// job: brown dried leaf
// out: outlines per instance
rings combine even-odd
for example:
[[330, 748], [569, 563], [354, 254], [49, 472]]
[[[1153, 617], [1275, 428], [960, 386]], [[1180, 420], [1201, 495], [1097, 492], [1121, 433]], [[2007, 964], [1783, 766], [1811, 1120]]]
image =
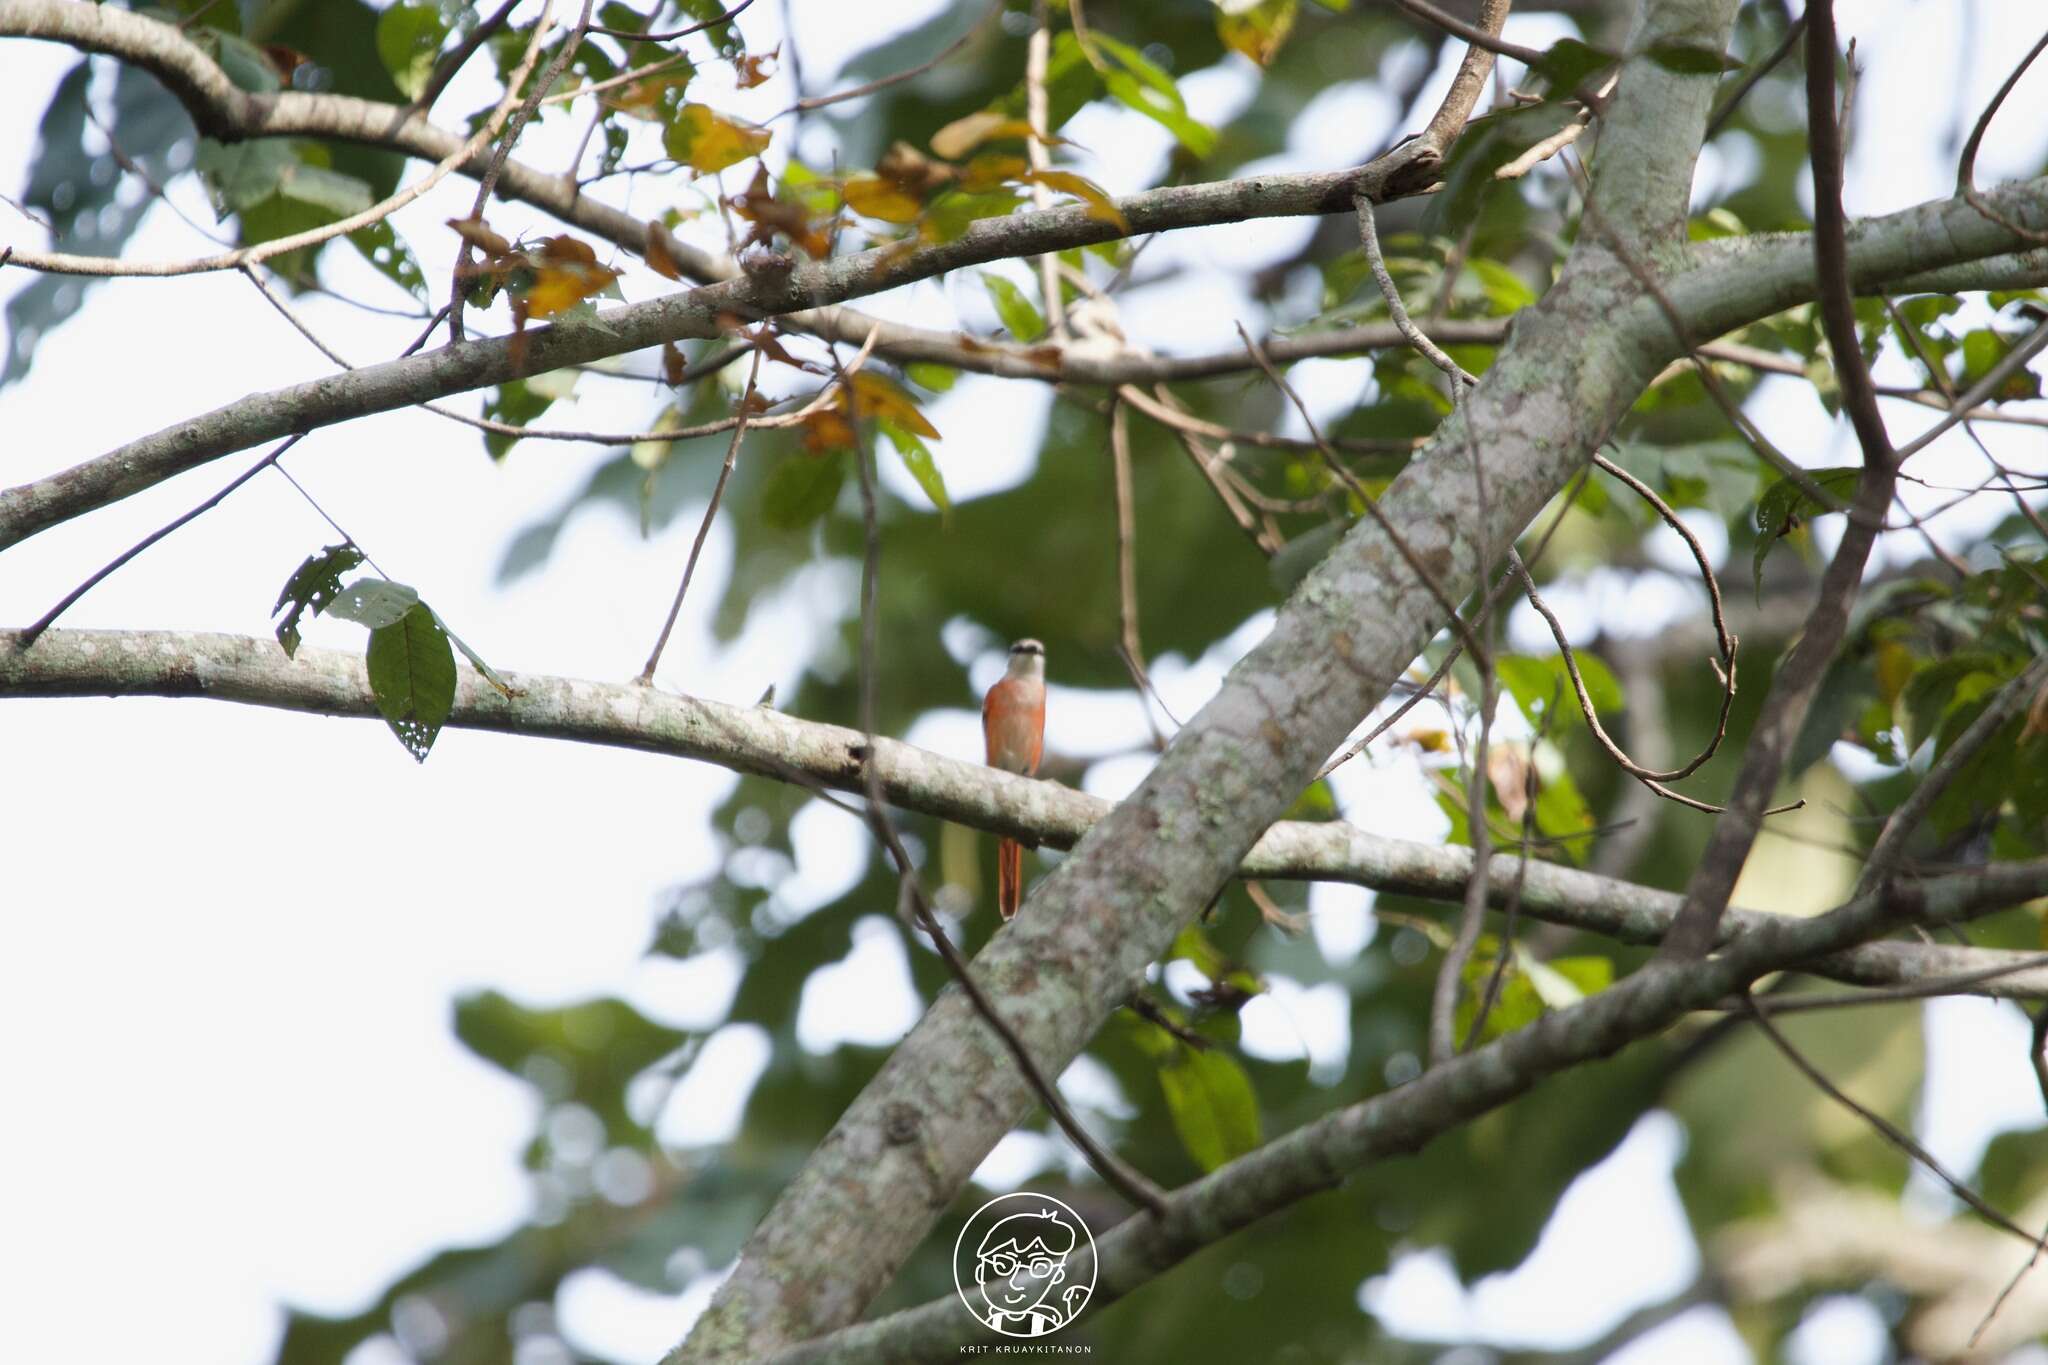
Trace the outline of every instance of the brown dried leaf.
[[448, 220], [447, 225], [455, 230], [468, 242], [491, 257], [503, 257], [512, 251], [511, 243], [497, 233], [479, 216], [469, 218]]
[[732, 60], [738, 89], [749, 89], [757, 87], [773, 77], [774, 69], [768, 64], [779, 63], [780, 43], [773, 50], [762, 54], [738, 54]]
[[646, 227], [644, 258], [648, 266], [658, 274], [672, 281], [681, 281], [684, 277], [673, 253], [673, 239], [667, 230], [660, 223], [650, 221]]

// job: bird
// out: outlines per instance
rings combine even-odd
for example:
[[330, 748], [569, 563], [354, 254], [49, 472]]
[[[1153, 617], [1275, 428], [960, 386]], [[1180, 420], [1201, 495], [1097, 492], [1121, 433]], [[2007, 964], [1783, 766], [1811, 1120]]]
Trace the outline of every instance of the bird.
[[[1024, 776], [1035, 776], [1042, 756], [1045, 713], [1045, 650], [1038, 640], [1026, 638], [1011, 644], [1005, 675], [988, 690], [982, 708], [987, 765]], [[1022, 846], [1015, 839], [1003, 838], [998, 845], [998, 907], [1003, 921], [1014, 917], [1022, 900]]]

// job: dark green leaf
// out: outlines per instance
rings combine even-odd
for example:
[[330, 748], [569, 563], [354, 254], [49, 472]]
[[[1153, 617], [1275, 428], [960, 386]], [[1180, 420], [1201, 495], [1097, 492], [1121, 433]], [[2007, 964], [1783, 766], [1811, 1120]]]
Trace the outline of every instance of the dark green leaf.
[[1742, 69], [1742, 64], [1718, 49], [1675, 42], [1651, 45], [1646, 54], [1661, 67], [1681, 74], [1696, 75], [1714, 75]]
[[369, 682], [379, 710], [395, 734], [415, 760], [423, 763], [453, 707], [457, 678], [453, 654], [448, 638], [424, 603], [414, 605], [399, 621], [372, 630], [366, 655]]
[[1549, 81], [1554, 94], [1567, 96], [1575, 93], [1592, 74], [1614, 64], [1614, 57], [1577, 39], [1564, 38], [1545, 50], [1535, 69]]
[[276, 628], [276, 635], [288, 657], [294, 657], [300, 641], [300, 620], [309, 607], [316, 616], [325, 611], [342, 593], [340, 576], [363, 562], [364, 553], [350, 542], [324, 548], [321, 553], [308, 557], [288, 579], [272, 611], [273, 615], [290, 605], [290, 610]]
[[832, 451], [819, 457], [805, 453], [785, 456], [775, 467], [762, 494], [762, 517], [769, 526], [783, 530], [798, 530], [813, 524], [827, 515], [835, 504], [846, 474], [846, 452]]

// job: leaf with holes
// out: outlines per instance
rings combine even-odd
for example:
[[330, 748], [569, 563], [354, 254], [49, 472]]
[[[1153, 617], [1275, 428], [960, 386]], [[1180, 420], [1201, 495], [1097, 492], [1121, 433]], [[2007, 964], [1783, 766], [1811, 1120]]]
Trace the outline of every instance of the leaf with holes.
[[360, 624], [374, 630], [397, 623], [420, 602], [418, 592], [410, 586], [372, 577], [357, 579], [333, 598], [323, 613]]
[[364, 561], [365, 555], [352, 542], [326, 547], [321, 553], [307, 557], [287, 581], [273, 609], [273, 616], [290, 605], [290, 610], [276, 628], [276, 635], [288, 657], [294, 657], [300, 642], [299, 626], [304, 612], [310, 608], [315, 616], [322, 614], [342, 593], [341, 576]]
[[457, 676], [450, 640], [430, 609], [417, 601], [399, 620], [373, 630], [365, 657], [369, 681], [379, 712], [414, 759], [423, 763], [452, 710]]
[[[1753, 581], [1755, 590], [1760, 600], [1763, 566], [1773, 545], [1814, 517], [1832, 510], [1814, 499], [1790, 479], [1780, 479], [1769, 487], [1758, 501], [1754, 519], [1758, 537], [1753, 559]], [[1861, 476], [1861, 468], [1850, 466], [1808, 470], [1809, 479], [1824, 491], [1846, 501], [1854, 496]]]

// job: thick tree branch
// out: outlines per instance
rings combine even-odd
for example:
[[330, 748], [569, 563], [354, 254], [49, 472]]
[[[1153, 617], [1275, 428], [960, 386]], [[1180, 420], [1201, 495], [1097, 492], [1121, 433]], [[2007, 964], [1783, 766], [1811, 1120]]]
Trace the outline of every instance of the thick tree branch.
[[[464, 665], [448, 726], [627, 748], [707, 762], [739, 772], [862, 794], [860, 731], [800, 719], [766, 707], [737, 706], [638, 686], [508, 672], [509, 698]], [[18, 631], [0, 631], [0, 698], [157, 696], [202, 698], [327, 716], [379, 718], [360, 656], [305, 646], [289, 660], [271, 639], [210, 633], [52, 629], [25, 650]], [[1049, 781], [1024, 778], [885, 738], [876, 740], [875, 767], [886, 800], [904, 809], [1051, 848], [1070, 849], [1113, 809], [1111, 803]], [[1269, 826], [1237, 870], [1244, 878], [1333, 881], [1447, 902], [1459, 900], [1470, 877], [1471, 850], [1388, 838], [1345, 823], [1281, 821]], [[1521, 910], [1533, 918], [1640, 946], [1658, 943], [1682, 899], [1676, 894], [1563, 866], [1500, 855], [1493, 858], [1488, 882], [1497, 908], [1522, 876]], [[1807, 964], [1812, 973], [1862, 987], [1910, 986], [2005, 968], [2040, 955], [1881, 940]], [[2048, 967], [1973, 982], [1970, 994], [2048, 1001]], [[1775, 925], [1780, 915], [1737, 908], [1722, 925], [1726, 940]]]
[[[1653, 1035], [1691, 1010], [1705, 1007], [1773, 971], [1847, 946], [1900, 922], [1952, 923], [2029, 898], [2048, 885], [2048, 859], [1985, 868], [1858, 900], [1812, 920], [1788, 920], [1772, 931], [1746, 937], [1708, 963], [1649, 968], [1578, 1005], [1546, 1015], [1534, 1024], [1426, 1072], [1419, 1079], [1304, 1125], [1171, 1194], [1165, 1219], [1133, 1217], [1097, 1240], [1096, 1286], [1090, 1306], [1098, 1308], [1134, 1290], [1202, 1248], [1298, 1200], [1326, 1191], [1371, 1163], [1414, 1153], [1443, 1132], [1523, 1095], [1544, 1078]], [[776, 1365], [824, 1365], [828, 1362], [921, 1361], [957, 1358], [964, 1344], [979, 1340], [950, 1296], [795, 1347], [772, 1357]]]

